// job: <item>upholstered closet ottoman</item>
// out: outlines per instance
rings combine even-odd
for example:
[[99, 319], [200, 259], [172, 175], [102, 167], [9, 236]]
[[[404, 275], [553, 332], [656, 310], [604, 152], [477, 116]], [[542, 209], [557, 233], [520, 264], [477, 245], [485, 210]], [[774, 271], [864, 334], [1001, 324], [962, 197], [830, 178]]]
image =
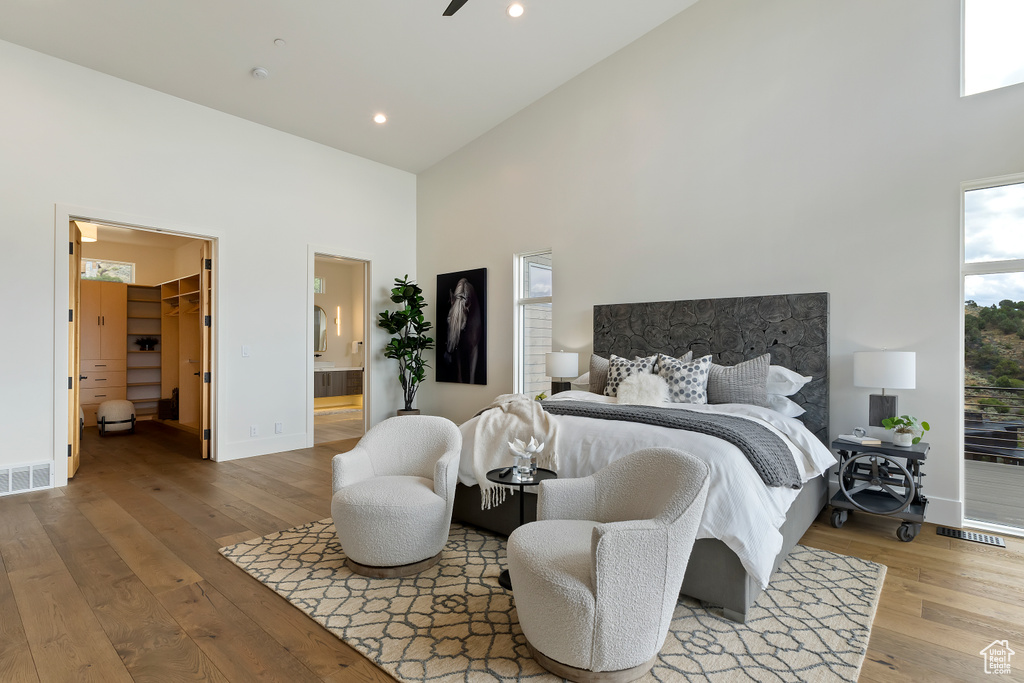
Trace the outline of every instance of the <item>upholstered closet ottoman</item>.
[[134, 433], [136, 418], [134, 403], [127, 400], [108, 400], [100, 404], [97, 410], [97, 423], [101, 437], [113, 432], [125, 432]]

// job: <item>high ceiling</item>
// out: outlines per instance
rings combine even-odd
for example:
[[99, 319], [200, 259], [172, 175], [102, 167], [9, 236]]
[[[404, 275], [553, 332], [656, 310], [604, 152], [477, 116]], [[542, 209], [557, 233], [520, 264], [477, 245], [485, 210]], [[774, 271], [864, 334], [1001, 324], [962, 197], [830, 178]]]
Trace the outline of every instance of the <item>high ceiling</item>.
[[[423, 171], [529, 104], [693, 4], [697, 0], [521, 0], [526, 12], [517, 20], [505, 15], [510, 0], [470, 0], [453, 18], [441, 15], [450, 0], [180, 0], [157, 2], [134, 0], [0, 0], [0, 38], [35, 50], [228, 113], [408, 171]], [[265, 67], [270, 77], [260, 81], [250, 76], [254, 67]], [[381, 126], [371, 120], [380, 111], [389, 119]]]

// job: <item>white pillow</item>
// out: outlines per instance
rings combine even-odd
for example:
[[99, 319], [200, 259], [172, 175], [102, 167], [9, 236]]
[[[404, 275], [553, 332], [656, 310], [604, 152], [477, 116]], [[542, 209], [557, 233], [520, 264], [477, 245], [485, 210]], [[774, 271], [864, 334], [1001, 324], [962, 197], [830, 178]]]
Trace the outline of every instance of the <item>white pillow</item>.
[[623, 404], [656, 405], [662, 405], [669, 400], [669, 386], [665, 379], [658, 375], [652, 374], [636, 374], [623, 379], [619, 385], [617, 391], [618, 403]]
[[571, 381], [571, 385], [574, 390], [589, 391], [590, 373], [589, 371]]
[[770, 395], [790, 396], [798, 392], [802, 387], [813, 379], [812, 377], [805, 377], [794, 371], [779, 365], [770, 365], [767, 380], [767, 393]]
[[807, 412], [800, 405], [782, 395], [774, 394], [769, 393], [767, 397], [768, 407], [773, 410], [787, 417], [797, 417]]

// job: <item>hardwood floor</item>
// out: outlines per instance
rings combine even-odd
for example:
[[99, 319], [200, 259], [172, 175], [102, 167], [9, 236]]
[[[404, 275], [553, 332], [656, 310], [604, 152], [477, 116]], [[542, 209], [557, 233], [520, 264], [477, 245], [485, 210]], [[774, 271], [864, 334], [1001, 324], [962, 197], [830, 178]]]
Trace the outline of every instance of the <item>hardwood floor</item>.
[[323, 445], [301, 451], [221, 464], [199, 460], [194, 436], [144, 421], [135, 436], [99, 438], [94, 428], [86, 431], [80, 472], [67, 488], [0, 498], [0, 681], [325, 681], [386, 682], [392, 679], [285, 601], [222, 558], [216, 550], [221, 546], [329, 516], [331, 456], [354, 445], [354, 441]]
[[314, 444], [360, 438], [363, 434], [363, 410], [346, 410], [345, 411], [331, 414], [314, 416]]
[[[220, 464], [198, 460], [192, 436], [151, 423], [141, 423], [137, 436], [101, 438], [87, 429], [79, 475], [65, 488], [0, 498], [0, 681], [309, 681], [381, 683], [393, 680], [288, 603], [219, 556], [218, 547], [329, 516], [331, 456], [354, 445], [354, 440]], [[912, 544], [899, 543], [892, 534], [897, 523], [867, 515], [854, 515], [841, 530], [831, 529], [823, 515], [802, 539], [805, 544], [883, 562], [889, 569], [861, 681], [975, 681], [985, 679], [980, 650], [994, 640], [1006, 640], [1021, 653], [1024, 641], [1024, 541], [1008, 538], [1006, 550], [937, 536], [929, 524]], [[1012, 674], [999, 680], [1024, 680], [1024, 654]]]

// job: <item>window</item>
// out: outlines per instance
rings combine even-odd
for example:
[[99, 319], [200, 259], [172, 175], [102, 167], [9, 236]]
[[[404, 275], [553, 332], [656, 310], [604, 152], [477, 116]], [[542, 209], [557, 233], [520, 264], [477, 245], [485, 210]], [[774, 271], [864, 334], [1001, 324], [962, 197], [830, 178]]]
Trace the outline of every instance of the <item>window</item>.
[[315, 276], [314, 279], [314, 294], [325, 294], [325, 280], [323, 277]]
[[93, 259], [83, 258], [81, 262], [81, 278], [88, 280], [110, 281], [115, 282], [134, 283], [134, 277], [135, 263], [123, 262], [101, 259]]
[[516, 295], [515, 324], [514, 391], [532, 396], [550, 391], [550, 378], [546, 376], [546, 354], [551, 351], [552, 271], [552, 254], [550, 250], [517, 255], [515, 269], [515, 291]]
[[981, 528], [1024, 527], [1024, 505], [1017, 491], [1024, 486], [1024, 176], [966, 184], [963, 195], [964, 253], [962, 269], [964, 292], [964, 427], [965, 517]]
[[1020, 0], [964, 0], [963, 13], [963, 95], [970, 95], [1024, 82], [1024, 41], [1021, 37], [1021, 28], [1024, 23], [1024, 3]]

